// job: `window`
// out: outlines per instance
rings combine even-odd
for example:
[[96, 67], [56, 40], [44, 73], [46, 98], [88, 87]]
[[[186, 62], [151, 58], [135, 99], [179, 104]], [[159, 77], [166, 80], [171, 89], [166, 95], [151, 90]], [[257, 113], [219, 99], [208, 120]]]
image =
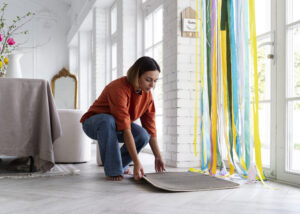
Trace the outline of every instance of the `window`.
[[112, 80], [115, 80], [117, 77], [117, 45], [115, 42], [112, 46], [111, 57], [111, 70]]
[[295, 172], [300, 173], [300, 134], [299, 130], [300, 124], [300, 15], [299, 11], [300, 5], [300, 0], [288, 0], [287, 2], [286, 15], [287, 13], [286, 20], [287, 20], [286, 27], [286, 66], [287, 70], [286, 75], [286, 107], [287, 111], [286, 126], [287, 133], [286, 134], [286, 172]]
[[163, 87], [162, 83], [163, 75], [162, 69], [163, 65], [163, 51], [162, 47], [163, 37], [163, 8], [159, 7], [153, 12], [146, 16], [144, 20], [144, 55], [154, 58], [160, 66], [161, 72], [155, 88], [153, 91], [153, 96], [155, 101], [156, 113], [156, 121], [157, 135], [159, 146], [162, 151], [163, 133]]
[[117, 72], [117, 32], [117, 6], [118, 5], [114, 4], [111, 9], [110, 17], [110, 21], [111, 43], [111, 80], [115, 80], [118, 77]]
[[114, 5], [111, 10], [111, 35], [113, 35], [117, 30], [117, 9], [116, 5]]

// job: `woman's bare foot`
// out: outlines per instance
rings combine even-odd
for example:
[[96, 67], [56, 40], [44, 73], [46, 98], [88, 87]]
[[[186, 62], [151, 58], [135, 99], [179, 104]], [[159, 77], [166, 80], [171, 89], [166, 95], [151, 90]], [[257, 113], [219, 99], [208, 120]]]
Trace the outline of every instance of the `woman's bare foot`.
[[131, 172], [129, 168], [125, 170], [124, 173], [125, 174], [130, 174]]
[[122, 175], [118, 175], [120, 176], [109, 176], [105, 177], [108, 179], [106, 180], [116, 181], [120, 181], [125, 177]]

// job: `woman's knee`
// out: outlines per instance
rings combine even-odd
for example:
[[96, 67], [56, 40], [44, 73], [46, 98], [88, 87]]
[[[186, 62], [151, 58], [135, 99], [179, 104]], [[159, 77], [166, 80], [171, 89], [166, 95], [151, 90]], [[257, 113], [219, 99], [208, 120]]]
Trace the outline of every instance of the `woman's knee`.
[[147, 131], [143, 128], [141, 127], [140, 131], [139, 129], [138, 139], [145, 145], [149, 142], [150, 138], [150, 136]]

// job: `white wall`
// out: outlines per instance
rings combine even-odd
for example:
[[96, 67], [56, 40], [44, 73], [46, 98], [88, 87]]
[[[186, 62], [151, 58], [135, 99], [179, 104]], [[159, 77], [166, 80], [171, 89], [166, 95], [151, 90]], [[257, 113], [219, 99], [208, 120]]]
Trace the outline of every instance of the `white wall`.
[[7, 0], [8, 5], [6, 13], [6, 17], [11, 20], [13, 17], [20, 16], [30, 11], [36, 13], [32, 21], [22, 28], [29, 31], [29, 35], [24, 35], [15, 38], [17, 43], [28, 41], [21, 47], [23, 47], [21, 51], [25, 55], [20, 60], [22, 69], [23, 77], [28, 78], [38, 78], [45, 79], [49, 81], [60, 69], [64, 67], [68, 68], [68, 59], [67, 32], [70, 27], [69, 19], [67, 13], [69, 7], [64, 1], [60, 0]]

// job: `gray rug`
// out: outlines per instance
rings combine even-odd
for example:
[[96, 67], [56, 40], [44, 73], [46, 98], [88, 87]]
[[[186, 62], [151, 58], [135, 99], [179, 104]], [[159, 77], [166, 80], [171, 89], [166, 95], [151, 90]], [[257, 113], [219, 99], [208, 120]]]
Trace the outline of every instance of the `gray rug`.
[[166, 172], [162, 173], [149, 173], [144, 175], [143, 179], [144, 179], [155, 187], [161, 189], [168, 191], [181, 192], [195, 191], [212, 190], [226, 189], [239, 187], [239, 184], [234, 182], [207, 175], [199, 173], [187, 172]]
[[46, 172], [40, 172], [38, 171], [30, 172], [30, 162], [28, 158], [24, 158], [6, 157], [1, 156], [0, 161], [0, 179], [9, 178], [17, 179], [30, 178], [45, 177], [56, 176], [73, 175], [80, 174], [80, 170], [76, 168], [73, 164], [57, 164], [50, 170]]

